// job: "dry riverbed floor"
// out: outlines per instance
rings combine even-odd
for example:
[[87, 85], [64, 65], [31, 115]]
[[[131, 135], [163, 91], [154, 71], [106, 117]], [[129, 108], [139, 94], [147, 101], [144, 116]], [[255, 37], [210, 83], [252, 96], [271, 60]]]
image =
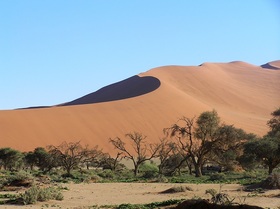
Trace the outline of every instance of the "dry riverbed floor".
[[[210, 194], [205, 194], [205, 190], [212, 188], [222, 192], [228, 194], [231, 199], [235, 198], [234, 202], [270, 208], [280, 208], [280, 190], [270, 190], [263, 193], [244, 192], [242, 186], [237, 184], [204, 184], [162, 183], [82, 183], [78, 184], [70, 183], [66, 184], [61, 184], [61, 186], [69, 189], [64, 191], [63, 190], [64, 200], [58, 201], [39, 202], [34, 205], [19, 206], [13, 205], [0, 205], [0, 208], [4, 208], [11, 209], [11, 208], [36, 209], [48, 208], [75, 209], [89, 208], [90, 206], [113, 205], [117, 205], [125, 203], [139, 204], [163, 201], [173, 199], [191, 199], [200, 197], [204, 199], [210, 199]], [[161, 192], [172, 187], [176, 187], [179, 186], [188, 186], [194, 191], [188, 191], [177, 193], [162, 194]], [[0, 192], [0, 193], [8, 193], [6, 192]]]

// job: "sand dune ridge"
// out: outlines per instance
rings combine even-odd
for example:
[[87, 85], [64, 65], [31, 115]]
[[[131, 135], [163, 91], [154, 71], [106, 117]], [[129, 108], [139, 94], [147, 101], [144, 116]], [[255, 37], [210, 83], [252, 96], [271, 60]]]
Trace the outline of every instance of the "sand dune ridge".
[[[163, 136], [162, 129], [169, 126], [183, 116], [191, 117], [198, 116], [202, 111], [216, 109], [223, 122], [262, 136], [268, 131], [266, 123], [270, 117], [270, 113], [280, 105], [280, 71], [253, 65], [242, 62], [232, 62], [230, 63], [205, 63], [199, 66], [166, 66], [156, 68], [103, 88], [98, 91], [59, 106], [55, 106], [48, 108], [42, 108], [0, 111], [0, 147], [11, 147], [21, 150], [31, 150], [38, 146], [57, 145], [64, 141], [80, 141], [91, 146], [97, 145], [105, 151], [114, 152], [113, 148], [108, 142], [108, 138], [118, 136], [122, 138], [124, 134], [134, 131], [142, 132], [149, 141], [156, 141]], [[275, 66], [279, 61], [271, 63]]]

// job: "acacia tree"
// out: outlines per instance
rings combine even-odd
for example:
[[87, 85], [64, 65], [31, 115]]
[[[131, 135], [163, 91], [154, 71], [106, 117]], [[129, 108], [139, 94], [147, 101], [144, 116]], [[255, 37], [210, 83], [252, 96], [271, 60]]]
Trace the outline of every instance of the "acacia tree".
[[83, 159], [81, 159], [81, 163], [84, 163], [86, 166], [88, 170], [91, 164], [92, 166], [93, 164], [97, 165], [99, 162], [99, 161], [103, 154], [102, 150], [99, 149], [98, 146], [94, 146], [96, 147], [90, 149], [88, 146], [86, 146], [81, 153], [81, 154], [85, 155], [83, 157]]
[[133, 162], [134, 168], [134, 176], [138, 176], [137, 175], [139, 168], [139, 166], [143, 164], [144, 162], [152, 159], [153, 158], [157, 157], [158, 152], [159, 148], [159, 144], [150, 144], [146, 142], [146, 136], [145, 136], [138, 132], [132, 132], [134, 133], [129, 133], [125, 135], [130, 141], [131, 142], [131, 146], [133, 151], [131, 151], [124, 141], [118, 137], [114, 139], [109, 138], [109, 142], [117, 149], [121, 151], [124, 157], [125, 158], [129, 159]]
[[274, 111], [271, 113], [272, 117], [267, 123], [268, 127], [269, 125], [270, 130], [267, 135], [270, 136], [278, 138], [280, 138], [280, 107], [278, 108]]
[[[57, 157], [48, 152], [45, 148], [41, 147], [38, 147], [34, 149], [33, 153], [34, 161], [35, 159], [35, 164], [39, 169], [45, 173], [49, 172], [52, 169], [58, 166], [59, 164], [59, 159], [55, 158]], [[32, 159], [29, 159], [29, 163], [30, 161]], [[32, 157], [32, 154], [30, 154], [31, 155]]]
[[236, 128], [232, 125], [226, 125], [224, 124], [218, 128], [216, 132], [217, 144], [216, 142], [210, 154], [209, 158], [213, 161], [217, 163], [221, 166], [225, 167], [226, 170], [234, 170], [239, 164], [238, 160], [242, 154], [244, 145], [247, 141], [256, 137], [255, 135], [251, 134], [247, 134], [244, 130], [237, 128]]
[[219, 126], [220, 119], [217, 113], [214, 109], [213, 111], [207, 111], [202, 113], [195, 122], [195, 117], [191, 118], [184, 117], [178, 120], [178, 124], [174, 124], [169, 128], [164, 129], [164, 133], [168, 135], [177, 139], [179, 147], [185, 152], [185, 156], [190, 158], [193, 164], [195, 169], [195, 173], [196, 177], [202, 176], [202, 167], [206, 160], [206, 156], [210, 153], [214, 145], [217, 141], [216, 132]]
[[24, 156], [25, 164], [30, 167], [31, 170], [33, 170], [33, 169], [36, 164], [37, 160], [35, 154], [34, 156], [34, 152], [31, 151], [24, 154]]
[[270, 131], [263, 138], [259, 139], [252, 140], [245, 144], [244, 147], [244, 153], [242, 157], [241, 156], [241, 161], [245, 166], [250, 165], [248, 166], [253, 165], [257, 162], [261, 162], [267, 166], [268, 168], [268, 173], [271, 174], [276, 167], [280, 164], [280, 108], [277, 109], [271, 113], [272, 117], [267, 123], [268, 127], [269, 125]]
[[272, 174], [273, 170], [280, 164], [280, 150], [279, 152], [280, 143], [278, 139], [274, 137], [265, 136], [264, 138], [257, 140], [253, 140], [249, 142], [244, 145], [244, 155], [242, 156], [243, 160], [245, 158], [247, 161], [245, 165], [249, 163], [250, 164], [255, 164], [256, 161], [261, 162], [268, 167], [268, 174]]
[[110, 156], [108, 153], [103, 153], [103, 155], [101, 157], [99, 165], [100, 166], [104, 169], [109, 169], [113, 171], [119, 170], [125, 167], [125, 165], [120, 163], [123, 158], [123, 154], [122, 152], [118, 152], [114, 157]]
[[0, 148], [0, 165], [4, 167], [5, 170], [16, 170], [20, 168], [23, 163], [23, 155], [20, 151], [16, 150], [13, 149], [8, 147], [9, 148]]
[[68, 176], [71, 176], [71, 171], [76, 168], [78, 168], [80, 163], [86, 158], [87, 153], [80, 143], [80, 142], [64, 142], [58, 146], [54, 146], [52, 145], [48, 146], [49, 153], [59, 162], [62, 167], [67, 173]]

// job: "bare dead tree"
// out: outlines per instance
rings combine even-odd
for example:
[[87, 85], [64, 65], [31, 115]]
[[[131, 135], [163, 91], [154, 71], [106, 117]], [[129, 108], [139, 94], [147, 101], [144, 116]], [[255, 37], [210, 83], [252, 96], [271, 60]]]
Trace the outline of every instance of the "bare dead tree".
[[160, 162], [159, 167], [159, 174], [161, 175], [163, 174], [163, 170], [167, 161], [171, 155], [176, 149], [176, 144], [173, 142], [167, 140], [169, 139], [165, 138], [161, 138], [160, 141], [158, 155]]
[[109, 142], [112, 143], [115, 148], [121, 151], [124, 157], [125, 158], [129, 159], [133, 162], [134, 168], [134, 175], [136, 176], [138, 172], [139, 168], [140, 165], [149, 160], [158, 156], [158, 151], [161, 145], [157, 144], [150, 144], [145, 141], [146, 137], [141, 134], [142, 133], [136, 132], [132, 132], [134, 133], [129, 133], [125, 135], [131, 142], [131, 146], [133, 150], [134, 151], [130, 151], [128, 147], [123, 140], [118, 137], [114, 139], [109, 138]]

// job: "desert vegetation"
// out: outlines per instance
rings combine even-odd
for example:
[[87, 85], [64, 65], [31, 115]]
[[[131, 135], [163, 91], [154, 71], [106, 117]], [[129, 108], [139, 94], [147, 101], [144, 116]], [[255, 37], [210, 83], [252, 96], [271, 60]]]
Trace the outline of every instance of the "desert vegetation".
[[[0, 203], [5, 204], [33, 204], [39, 201], [46, 201], [51, 199], [63, 200], [63, 188], [56, 185], [60, 183], [71, 182], [77, 183], [84, 182], [154, 182], [187, 183], [236, 183], [245, 185], [249, 191], [272, 188], [280, 188], [280, 176], [277, 172], [280, 164], [280, 107], [272, 112], [272, 117], [267, 123], [270, 131], [261, 138], [251, 133], [247, 133], [243, 130], [227, 124], [221, 123], [218, 113], [214, 110], [201, 113], [198, 117], [183, 117], [169, 127], [163, 129], [163, 137], [153, 144], [149, 142], [148, 137], [138, 132], [129, 133], [124, 136], [126, 140], [118, 136], [109, 139], [108, 143], [115, 148], [115, 154], [104, 153], [98, 146], [92, 147], [83, 144], [79, 141], [70, 143], [64, 142], [57, 146], [37, 147], [33, 151], [23, 152], [8, 147], [0, 149], [0, 189], [8, 192], [1, 197], [5, 197]], [[225, 194], [221, 194], [214, 190], [209, 190], [205, 192], [211, 195], [210, 203], [232, 205], [233, 200]], [[169, 191], [191, 191], [191, 187], [171, 187]], [[10, 190], [15, 191], [24, 188], [21, 192], [11, 195]], [[133, 165], [127, 167], [128, 162]], [[125, 208], [124, 205], [118, 208]]]

